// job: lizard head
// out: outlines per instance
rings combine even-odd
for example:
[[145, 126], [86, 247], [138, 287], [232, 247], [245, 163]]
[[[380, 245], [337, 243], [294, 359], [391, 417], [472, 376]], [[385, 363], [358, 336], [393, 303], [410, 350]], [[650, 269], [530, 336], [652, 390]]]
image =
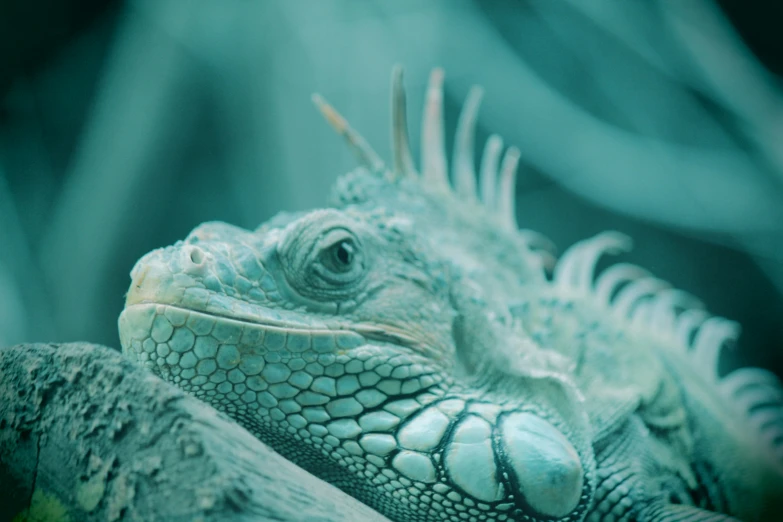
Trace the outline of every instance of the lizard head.
[[[494, 137], [483, 162], [481, 202], [468, 178], [474, 177], [472, 153], [463, 145], [454, 160], [462, 172], [453, 191], [445, 176], [446, 160], [432, 153], [442, 139], [440, 70], [433, 73], [425, 121], [424, 168], [421, 176], [414, 170], [408, 151], [400, 71], [394, 72], [395, 168], [390, 171], [330, 106], [316, 99], [328, 120], [346, 137], [365, 165], [338, 181], [335, 208], [277, 216], [252, 232], [218, 222], [200, 225], [182, 242], [144, 255], [131, 272], [132, 283], [119, 324], [123, 351], [160, 376], [227, 413], [287, 458], [395, 519], [474, 519], [576, 520], [586, 512], [594, 485], [590, 430], [577, 393], [564, 376], [565, 361], [535, 345], [508, 313], [509, 302], [544, 281], [536, 237], [520, 234], [513, 222], [513, 173], [519, 155], [512, 149], [498, 170], [499, 144]], [[467, 143], [472, 137], [477, 99], [474, 93], [461, 119], [457, 137]]]
[[[189, 316], [187, 325], [173, 324], [156, 336], [156, 324], [143, 325], [152, 335], [152, 341], [168, 343], [176, 354], [188, 349], [208, 326], [195, 323], [231, 325], [233, 342], [238, 334], [253, 337], [247, 349], [259, 344], [289, 357], [298, 352], [307, 352], [313, 357], [331, 361], [336, 353], [372, 341], [392, 344], [434, 360], [444, 360], [450, 349], [449, 330], [454, 314], [449, 305], [448, 273], [444, 264], [428, 260], [403, 221], [397, 223], [384, 213], [368, 214], [349, 210], [323, 209], [300, 215], [281, 214], [257, 230], [248, 231], [222, 223], [206, 223], [193, 230], [186, 239], [170, 247], [155, 250], [139, 260], [131, 275], [133, 282], [127, 295], [125, 317], [164, 312], [159, 322], [170, 315], [185, 314]], [[163, 361], [158, 371], [182, 368], [182, 359], [169, 354], [170, 362]], [[188, 340], [180, 347], [179, 336]], [[120, 333], [126, 333], [124, 318]]]

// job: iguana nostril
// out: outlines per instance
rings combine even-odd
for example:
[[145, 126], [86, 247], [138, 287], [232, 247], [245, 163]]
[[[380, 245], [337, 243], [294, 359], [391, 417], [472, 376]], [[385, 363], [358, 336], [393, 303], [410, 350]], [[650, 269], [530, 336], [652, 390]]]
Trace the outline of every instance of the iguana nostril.
[[185, 249], [185, 253], [193, 265], [199, 266], [203, 264], [205, 256], [203, 251], [198, 247], [192, 245]]

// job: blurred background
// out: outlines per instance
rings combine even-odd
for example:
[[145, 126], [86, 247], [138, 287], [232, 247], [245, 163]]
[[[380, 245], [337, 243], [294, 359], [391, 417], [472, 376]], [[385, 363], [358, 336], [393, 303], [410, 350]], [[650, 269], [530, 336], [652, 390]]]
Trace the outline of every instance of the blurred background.
[[712, 312], [742, 322], [741, 349], [729, 354], [723, 364], [752, 363], [783, 370], [783, 115], [780, 74], [783, 70], [783, 4], [760, 0], [654, 0], [638, 2], [611, 0], [265, 0], [260, 2], [148, 0], [0, 0], [0, 346], [27, 341], [89, 341], [119, 347], [116, 325], [134, 262], [149, 250], [175, 242], [204, 220], [220, 220], [251, 229], [277, 212], [323, 206], [335, 177], [354, 167], [354, 158], [311, 106], [310, 93], [316, 90], [334, 104], [385, 158], [389, 158], [389, 77], [393, 63], [405, 64], [410, 118], [418, 122], [428, 70], [438, 64], [446, 69], [446, 120], [452, 135], [460, 103], [473, 83], [485, 86], [479, 140], [496, 131], [523, 151], [516, 197], [519, 224], [550, 236], [560, 248], [608, 228], [633, 235], [636, 249], [624, 258], [701, 297]]

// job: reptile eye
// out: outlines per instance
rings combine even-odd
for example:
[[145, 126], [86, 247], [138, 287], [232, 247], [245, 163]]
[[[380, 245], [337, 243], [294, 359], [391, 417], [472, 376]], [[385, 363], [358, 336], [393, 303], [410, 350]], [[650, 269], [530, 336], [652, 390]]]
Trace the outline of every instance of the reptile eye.
[[321, 239], [315, 263], [313, 268], [318, 276], [329, 284], [341, 286], [349, 284], [362, 276], [364, 266], [361, 245], [352, 233], [344, 229], [337, 229], [329, 232]]
[[327, 248], [321, 255], [321, 263], [328, 269], [337, 273], [342, 273], [350, 271], [355, 259], [356, 247], [352, 240], [346, 239], [338, 242]]
[[364, 241], [363, 229], [357, 227], [335, 211], [325, 211], [315, 214], [309, 219], [303, 220], [284, 232], [283, 240], [277, 245], [277, 252], [288, 282], [294, 291], [303, 297], [321, 302], [345, 302], [360, 294], [366, 283], [366, 277], [372, 264], [373, 246], [372, 241]]

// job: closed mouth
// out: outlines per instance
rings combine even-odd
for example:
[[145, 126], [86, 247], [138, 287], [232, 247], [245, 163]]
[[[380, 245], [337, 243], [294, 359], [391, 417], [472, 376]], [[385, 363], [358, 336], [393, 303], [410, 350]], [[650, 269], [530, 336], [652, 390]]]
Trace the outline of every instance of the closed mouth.
[[[250, 321], [243, 318], [238, 318], [170, 305], [151, 303], [140, 303], [126, 307], [119, 319], [121, 343], [124, 351], [137, 351], [149, 338], [157, 344], [168, 344], [173, 350], [181, 352], [188, 351], [196, 340], [202, 337], [212, 337], [218, 344], [235, 345], [245, 352], [285, 351], [295, 353], [300, 352], [331, 353], [357, 347], [366, 342], [364, 337], [350, 330], [282, 321], [274, 317], [265, 317]], [[179, 330], [186, 330], [190, 333], [178, 336]]]

